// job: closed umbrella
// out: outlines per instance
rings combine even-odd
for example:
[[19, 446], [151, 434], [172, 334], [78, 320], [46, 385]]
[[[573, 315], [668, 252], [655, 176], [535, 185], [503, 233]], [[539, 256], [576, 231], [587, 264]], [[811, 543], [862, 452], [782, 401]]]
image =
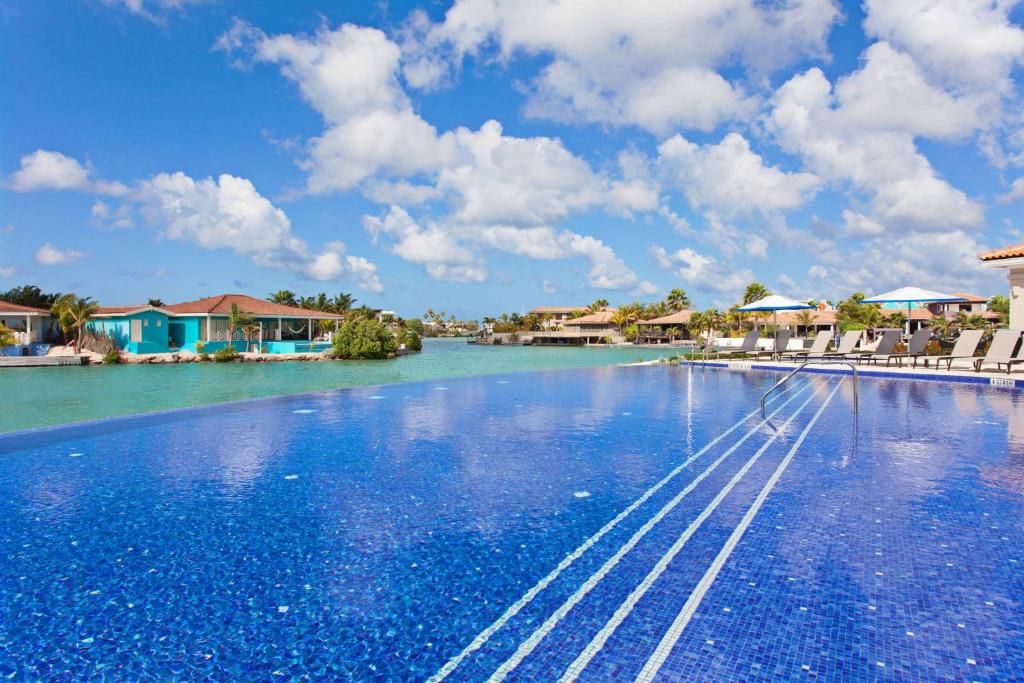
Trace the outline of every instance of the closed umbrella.
[[750, 312], [762, 312], [773, 311], [773, 322], [775, 329], [775, 338], [777, 343], [778, 328], [777, 323], [777, 311], [782, 310], [792, 310], [811, 309], [815, 307], [807, 303], [788, 298], [780, 295], [772, 295], [738, 308], [739, 311]]

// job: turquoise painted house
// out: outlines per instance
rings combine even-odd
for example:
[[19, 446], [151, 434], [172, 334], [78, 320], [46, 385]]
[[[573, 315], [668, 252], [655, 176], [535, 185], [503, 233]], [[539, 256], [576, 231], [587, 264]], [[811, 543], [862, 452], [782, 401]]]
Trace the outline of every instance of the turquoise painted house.
[[[240, 351], [250, 350], [268, 353], [290, 353], [320, 351], [329, 346], [329, 341], [316, 339], [316, 321], [333, 320], [337, 326], [344, 319], [340, 315], [279, 304], [240, 294], [226, 294], [193, 301], [159, 307], [139, 306], [101, 307], [87, 325], [89, 329], [112, 337], [119, 348], [131, 353], [142, 354], [184, 351], [197, 352], [197, 343], [202, 342], [204, 351], [211, 352], [229, 345]], [[233, 335], [228, 321], [232, 305], [237, 305], [239, 310], [254, 317], [259, 327], [257, 339], [247, 342], [237, 329]]]
[[130, 353], [145, 354], [167, 352], [169, 348], [169, 312], [163, 309], [150, 306], [126, 306], [122, 307], [101, 307], [85, 326], [94, 333], [111, 337], [114, 341], [116, 346]]

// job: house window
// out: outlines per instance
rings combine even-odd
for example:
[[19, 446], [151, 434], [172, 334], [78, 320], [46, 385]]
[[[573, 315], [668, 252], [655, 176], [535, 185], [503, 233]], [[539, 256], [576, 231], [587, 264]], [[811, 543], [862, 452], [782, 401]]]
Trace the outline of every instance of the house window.
[[161, 319], [157, 319], [156, 322], [156, 327], [162, 327], [162, 321]]
[[148, 319], [144, 319], [143, 321], [143, 325], [144, 327], [148, 327], [149, 325], [149, 321]]
[[142, 342], [142, 321], [136, 319], [130, 321], [130, 341], [135, 343]]

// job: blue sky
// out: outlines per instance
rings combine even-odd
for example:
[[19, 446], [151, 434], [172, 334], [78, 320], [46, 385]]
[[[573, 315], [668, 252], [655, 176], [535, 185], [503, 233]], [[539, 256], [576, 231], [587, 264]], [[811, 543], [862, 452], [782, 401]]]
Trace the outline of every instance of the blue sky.
[[977, 267], [976, 251], [1024, 240], [1023, 4], [1014, 1], [970, 0], [723, 2], [520, 2], [256, 3], [209, 0], [86, 0], [60, 3], [0, 2], [0, 94], [5, 105], [0, 141], [0, 290], [24, 283], [91, 296], [113, 306], [159, 297], [170, 302], [230, 291], [262, 296], [282, 287], [301, 293], [352, 291], [360, 301], [412, 317], [429, 306], [467, 317], [555, 304], [658, 299], [673, 287], [685, 287], [697, 306], [727, 306], [754, 277], [781, 294], [833, 299], [907, 284], [988, 295], [1005, 290], [1002, 274]]

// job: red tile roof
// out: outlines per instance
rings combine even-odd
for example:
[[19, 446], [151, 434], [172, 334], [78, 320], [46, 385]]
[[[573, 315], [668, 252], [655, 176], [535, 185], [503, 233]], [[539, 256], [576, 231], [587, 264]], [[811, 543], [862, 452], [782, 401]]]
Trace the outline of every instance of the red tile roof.
[[965, 300], [970, 303], [986, 303], [989, 299], [984, 297], [980, 297], [976, 295], [973, 295], [961, 292], [953, 292], [953, 295]]
[[607, 324], [611, 324], [611, 320], [616, 311], [607, 309], [605, 310], [593, 313], [574, 319], [565, 321], [563, 325]]
[[648, 320], [638, 321], [638, 325], [685, 325], [689, 323], [691, 318], [695, 312], [691, 310], [682, 310], [684, 311], [675, 312], [665, 316]]
[[1018, 244], [978, 254], [978, 258], [983, 261], [989, 261], [1013, 258], [1024, 257], [1024, 244]]
[[95, 315], [102, 316], [111, 316], [126, 315], [138, 312], [151, 310], [165, 313], [169, 313], [168, 309], [163, 307], [155, 307], [148, 304], [136, 304], [138, 305], [116, 306], [100, 306]]
[[29, 314], [35, 314], [50, 315], [50, 311], [45, 309], [22, 305], [0, 300], [0, 313]]
[[333, 319], [342, 319], [343, 316], [327, 312], [316, 311], [276, 303], [241, 294], [226, 294], [193, 301], [164, 306], [163, 309], [178, 315], [226, 315], [230, 313], [232, 304], [237, 304], [240, 311], [251, 315], [298, 318]]
[[[811, 325], [831, 325], [836, 323], [836, 311], [831, 309], [821, 310], [806, 309], [811, 313]], [[779, 312], [777, 320], [779, 325], [801, 325], [800, 321], [802, 311], [786, 311], [784, 312]], [[770, 316], [764, 319], [767, 322], [771, 322], [772, 318]]]

